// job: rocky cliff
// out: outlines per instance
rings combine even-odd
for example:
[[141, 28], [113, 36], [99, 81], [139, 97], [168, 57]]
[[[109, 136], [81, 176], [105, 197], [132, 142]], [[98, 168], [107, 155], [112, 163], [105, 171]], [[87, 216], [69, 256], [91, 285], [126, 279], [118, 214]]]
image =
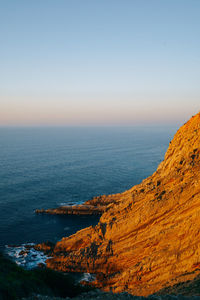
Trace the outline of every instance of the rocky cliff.
[[149, 295], [159, 290], [185, 281], [194, 279], [200, 272], [200, 112], [179, 129], [170, 143], [163, 162], [159, 166], [156, 172], [140, 184], [121, 194], [100, 197], [93, 201], [106, 203], [106, 208], [97, 226], [84, 229], [69, 237], [64, 238], [55, 245], [52, 253], [53, 257], [47, 260], [47, 266], [56, 270], [85, 272], [96, 273], [95, 285], [106, 290], [111, 290], [115, 292], [127, 291], [135, 295]]

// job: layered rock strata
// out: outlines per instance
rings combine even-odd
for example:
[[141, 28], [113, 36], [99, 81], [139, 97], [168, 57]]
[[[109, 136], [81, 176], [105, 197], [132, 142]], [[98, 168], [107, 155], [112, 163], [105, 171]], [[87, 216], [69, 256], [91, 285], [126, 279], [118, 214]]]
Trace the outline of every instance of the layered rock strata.
[[96, 273], [96, 280], [93, 284], [105, 290], [111, 290], [117, 292], [127, 291], [132, 294], [146, 296], [166, 287], [195, 278], [200, 272], [200, 112], [179, 129], [174, 138], [170, 143], [163, 162], [159, 166], [156, 172], [140, 184], [123, 193], [109, 196], [101, 198], [95, 198], [99, 206], [106, 203], [106, 208], [100, 219], [98, 225], [86, 228], [69, 237], [64, 237], [61, 241], [57, 242], [51, 253], [53, 257], [47, 260], [47, 266], [52, 269], [64, 271], [87, 272]]

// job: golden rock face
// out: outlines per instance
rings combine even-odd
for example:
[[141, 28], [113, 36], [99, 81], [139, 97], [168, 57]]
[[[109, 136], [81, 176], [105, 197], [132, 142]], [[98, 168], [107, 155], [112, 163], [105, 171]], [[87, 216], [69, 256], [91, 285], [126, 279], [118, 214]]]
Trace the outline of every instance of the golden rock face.
[[135, 295], [146, 295], [151, 294], [165, 287], [194, 278], [200, 273], [200, 112], [179, 129], [169, 146], [164, 159], [155, 173], [140, 184], [121, 194], [112, 195], [95, 198], [96, 205], [100, 205], [101, 201], [108, 206], [101, 217], [97, 226], [84, 229], [69, 237], [64, 238], [56, 244], [53, 253], [53, 257], [47, 260], [47, 266], [56, 270], [88, 272], [97, 274], [95, 285], [106, 290], [111, 289], [115, 292], [127, 291]]

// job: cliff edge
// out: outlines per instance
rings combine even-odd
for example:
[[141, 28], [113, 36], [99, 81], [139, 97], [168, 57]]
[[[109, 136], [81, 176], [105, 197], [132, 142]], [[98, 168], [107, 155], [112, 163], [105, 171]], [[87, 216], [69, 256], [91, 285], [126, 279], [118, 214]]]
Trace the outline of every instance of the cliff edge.
[[[55, 270], [96, 273], [96, 279], [93, 284], [107, 291], [119, 292], [126, 291], [135, 295], [141, 295], [145, 296], [167, 287], [172, 286], [178, 283], [194, 279], [200, 272], [200, 112], [179, 129], [170, 143], [163, 162], [159, 166], [156, 172], [138, 185], [123, 193], [102, 197], [107, 204], [105, 211], [102, 215], [97, 226], [84, 229], [69, 237], [64, 238], [56, 244], [52, 252], [52, 258], [47, 259], [47, 266]], [[96, 198], [98, 203], [102, 198]]]

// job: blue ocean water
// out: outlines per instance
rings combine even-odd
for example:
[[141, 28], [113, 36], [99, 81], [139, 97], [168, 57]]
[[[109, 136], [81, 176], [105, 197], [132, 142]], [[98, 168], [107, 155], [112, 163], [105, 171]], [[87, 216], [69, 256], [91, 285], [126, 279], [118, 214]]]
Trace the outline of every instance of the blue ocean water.
[[33, 242], [41, 242], [47, 240], [56, 241], [62, 237], [67, 236], [82, 228], [97, 222], [97, 217], [59, 216], [37, 215], [33, 211], [38, 208], [52, 208], [63, 204], [80, 203], [99, 195], [121, 192], [139, 183], [146, 177], [152, 174], [163, 159], [169, 143], [178, 128], [174, 126], [109, 127], [93, 128], [82, 127], [42, 128], [0, 128], [0, 246]]

